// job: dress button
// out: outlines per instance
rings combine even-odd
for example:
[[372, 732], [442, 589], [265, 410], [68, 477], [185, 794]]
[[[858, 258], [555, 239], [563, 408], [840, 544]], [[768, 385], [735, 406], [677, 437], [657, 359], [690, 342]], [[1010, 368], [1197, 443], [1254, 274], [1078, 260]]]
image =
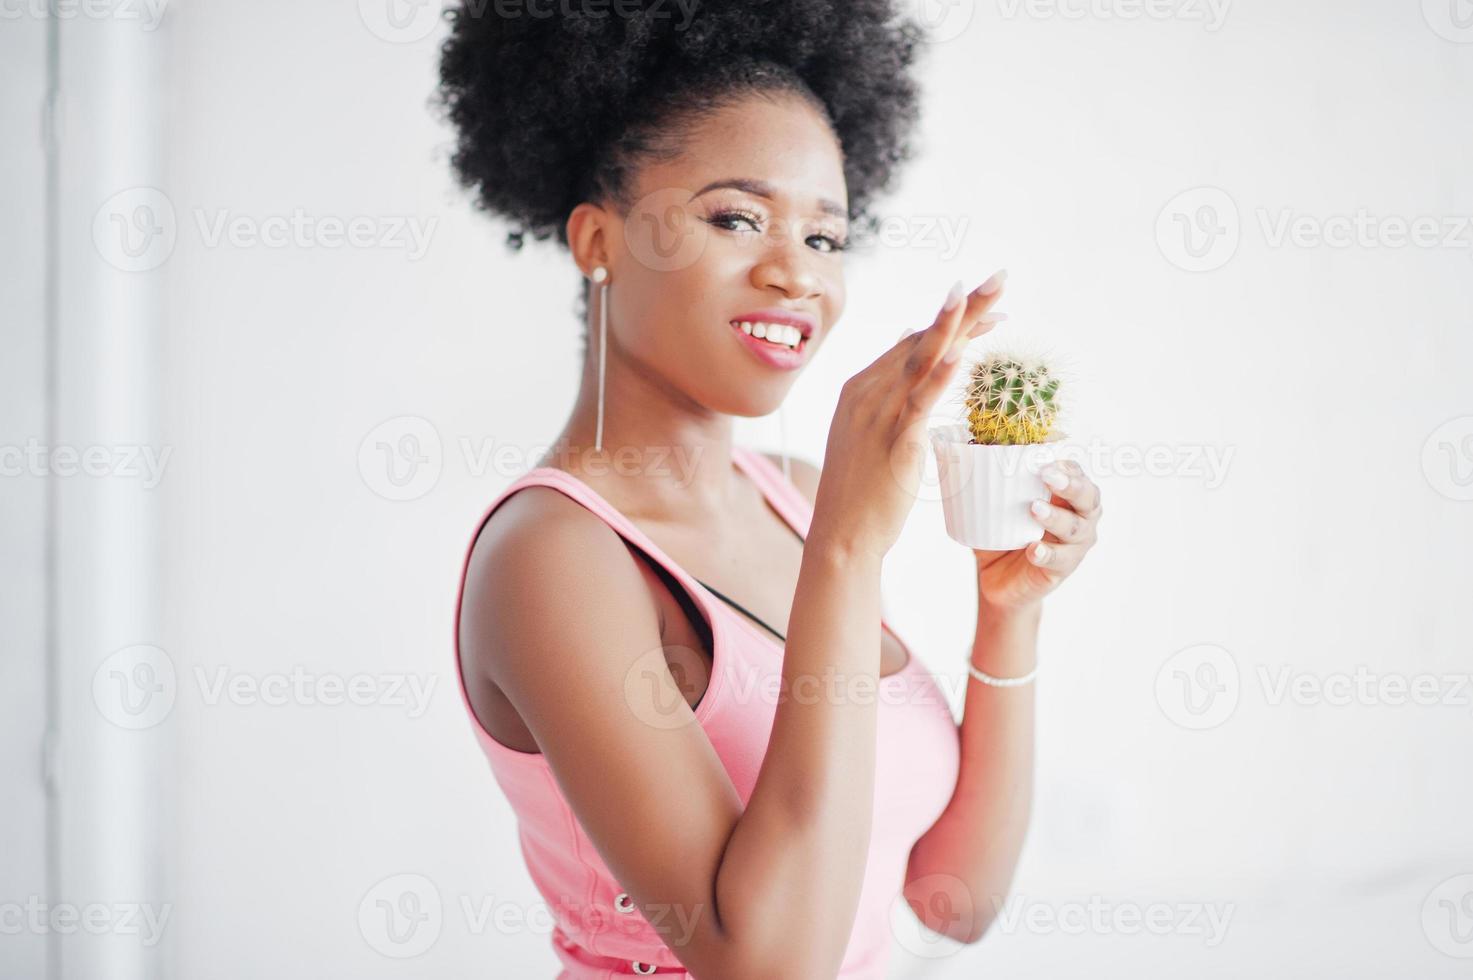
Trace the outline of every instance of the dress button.
[[635, 907], [627, 893], [621, 893], [614, 898], [614, 906], [616, 910], [622, 913], [631, 913], [635, 911]]
[[632, 961], [632, 967], [634, 972], [639, 975], [650, 975], [655, 974], [656, 966], [652, 964], [643, 964], [638, 961]]

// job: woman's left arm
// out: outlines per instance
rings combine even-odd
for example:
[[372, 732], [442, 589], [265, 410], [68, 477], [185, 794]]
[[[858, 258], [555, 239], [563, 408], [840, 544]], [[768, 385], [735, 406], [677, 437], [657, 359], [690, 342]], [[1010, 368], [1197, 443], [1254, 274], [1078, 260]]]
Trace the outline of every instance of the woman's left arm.
[[[1032, 799], [1034, 740], [1034, 699], [1032, 683], [1009, 686], [987, 684], [970, 674], [959, 731], [961, 762], [956, 789], [941, 816], [915, 844], [909, 858], [904, 893], [916, 915], [929, 929], [966, 944], [980, 940], [1004, 904], [1028, 828]], [[1049, 502], [1035, 502], [1034, 513], [1045, 529], [1043, 540], [1011, 552], [977, 552], [978, 615], [970, 662], [989, 678], [1022, 678], [1034, 670], [1043, 597], [1073, 572], [1095, 541], [1101, 509], [1099, 489], [1072, 460], [1047, 467], [1042, 475], [1053, 492]]]

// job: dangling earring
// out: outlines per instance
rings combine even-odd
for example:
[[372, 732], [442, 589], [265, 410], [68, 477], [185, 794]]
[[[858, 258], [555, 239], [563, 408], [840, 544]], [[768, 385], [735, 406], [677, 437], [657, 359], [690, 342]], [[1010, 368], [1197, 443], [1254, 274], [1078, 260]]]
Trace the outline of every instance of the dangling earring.
[[784, 477], [791, 481], [790, 465], [787, 450], [787, 429], [784, 404], [779, 407], [779, 420], [782, 466]]
[[604, 399], [606, 356], [608, 271], [604, 266], [595, 266], [592, 275], [593, 281], [599, 284], [597, 303], [599, 311], [598, 372], [598, 396], [595, 447], [595, 452], [601, 452], [604, 411]]

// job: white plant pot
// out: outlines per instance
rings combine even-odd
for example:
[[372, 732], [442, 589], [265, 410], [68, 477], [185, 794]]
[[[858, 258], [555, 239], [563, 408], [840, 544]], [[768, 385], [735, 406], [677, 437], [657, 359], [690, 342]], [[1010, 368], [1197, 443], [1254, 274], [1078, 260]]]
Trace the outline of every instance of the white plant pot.
[[972, 445], [970, 431], [965, 424], [955, 423], [929, 429], [938, 467], [938, 478], [947, 533], [956, 541], [975, 550], [1003, 551], [1019, 549], [1043, 537], [1043, 527], [1029, 511], [1034, 499], [1049, 499], [1051, 492], [1039, 474], [1043, 467], [1056, 459], [1056, 441], [1016, 446]]

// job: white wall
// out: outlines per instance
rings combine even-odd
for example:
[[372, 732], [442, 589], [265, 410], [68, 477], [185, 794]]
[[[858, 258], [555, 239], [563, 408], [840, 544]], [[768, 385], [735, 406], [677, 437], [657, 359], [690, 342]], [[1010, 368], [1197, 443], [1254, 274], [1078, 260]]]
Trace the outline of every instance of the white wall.
[[[1467, 126], [1473, 38], [1433, 2], [1177, 3], [1174, 16], [1126, 18], [1128, 1], [954, 5], [927, 66], [923, 154], [888, 207], [913, 233], [909, 244], [854, 258], [847, 317], [787, 406], [792, 451], [818, 459], [840, 383], [934, 310], [948, 283], [1009, 267], [1007, 334], [1042, 338], [1072, 361], [1077, 395], [1070, 435], [1095, 455], [1108, 512], [1096, 553], [1050, 602], [1043, 636], [1036, 819], [1015, 884], [1031, 915], [970, 949], [922, 944], [899, 923], [895, 976], [1298, 976], [1462, 975], [1471, 953], [1442, 902], [1473, 890], [1473, 863], [1470, 703], [1335, 705], [1273, 695], [1277, 678], [1315, 684], [1361, 669], [1410, 681], [1473, 673], [1463, 610], [1470, 580], [1472, 455], [1473, 133]], [[505, 447], [527, 460], [560, 428], [576, 383], [575, 272], [549, 247], [508, 258], [502, 233], [453, 190], [444, 157], [449, 136], [425, 110], [435, 79], [435, 35], [391, 28], [379, 5], [177, 1], [152, 39], [168, 53], [166, 186], [177, 238], [156, 270], [169, 299], [160, 360], [166, 446], [163, 648], [178, 680], [174, 709], [158, 723], [178, 748], [170, 949], [177, 977], [554, 975], [546, 925], [479, 925], [488, 908], [507, 923], [536, 913], [509, 812], [473, 743], [451, 673], [453, 594], [466, 537], [484, 505], [521, 467], [480, 468], [475, 450]], [[886, 566], [887, 611], [929, 667], [959, 683], [974, 613], [967, 554], [944, 536], [938, 504], [921, 502]], [[213, 696], [218, 681], [266, 682], [294, 671], [429, 686], [428, 705], [326, 705]], [[222, 216], [248, 232], [299, 210], [306, 220], [367, 218], [385, 243], [327, 248], [320, 233], [283, 248], [210, 237]], [[424, 884], [444, 903], [415, 960], [382, 955], [372, 902]], [[1360, 211], [1376, 220], [1433, 217], [1455, 243], [1395, 248], [1386, 237], [1338, 248], [1303, 237]], [[1169, 935], [1069, 919], [1092, 900], [1122, 915], [1170, 906]], [[430, 459], [415, 482], [396, 488], [374, 446], [410, 435]], [[1198, 240], [1210, 269], [1191, 271], [1182, 223], [1211, 219], [1237, 236]], [[1238, 684], [1192, 715], [1176, 673]], [[748, 444], [776, 447], [776, 421], [742, 423]], [[1131, 451], [1167, 453], [1165, 472], [1133, 472]], [[423, 255], [394, 231], [400, 217], [429, 232]], [[927, 236], [935, 220], [966, 231], [954, 250]], [[1224, 936], [1205, 935], [1208, 910], [1230, 916]], [[1285, 215], [1302, 225], [1298, 242], [1275, 237]]]

